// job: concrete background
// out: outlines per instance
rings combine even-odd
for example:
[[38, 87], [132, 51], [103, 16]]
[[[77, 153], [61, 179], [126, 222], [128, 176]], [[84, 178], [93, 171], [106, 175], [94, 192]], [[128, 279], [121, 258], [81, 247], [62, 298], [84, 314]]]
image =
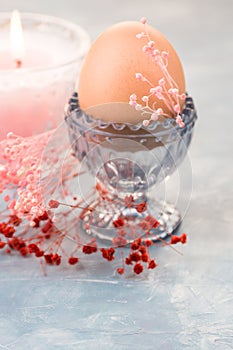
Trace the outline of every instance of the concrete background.
[[190, 239], [182, 258], [169, 251], [159, 251], [160, 268], [146, 277], [124, 280], [112, 275], [108, 268], [99, 269], [97, 260], [90, 261], [90, 270], [77, 271], [64, 269], [52, 272], [44, 279], [36, 262], [0, 255], [0, 349], [34, 350], [107, 349], [155, 349], [178, 350], [182, 349], [225, 350], [233, 349], [233, 257], [232, 253], [233, 199], [233, 168], [232, 164], [233, 130], [233, 103], [232, 92], [233, 70], [232, 65], [233, 41], [233, 27], [232, 23], [233, 1], [229, 0], [216, 1], [206, 0], [107, 0], [92, 1], [58, 0], [39, 1], [33, 0], [0, 0], [0, 11], [10, 11], [16, 8], [21, 11], [45, 13], [65, 18], [81, 25], [88, 31], [93, 39], [107, 27], [120, 20], [137, 20], [144, 16], [171, 41], [179, 54], [185, 70], [188, 91], [194, 98], [199, 117], [195, 130], [195, 136], [189, 153], [193, 171], [193, 193], [189, 209], [181, 227], [188, 232]]

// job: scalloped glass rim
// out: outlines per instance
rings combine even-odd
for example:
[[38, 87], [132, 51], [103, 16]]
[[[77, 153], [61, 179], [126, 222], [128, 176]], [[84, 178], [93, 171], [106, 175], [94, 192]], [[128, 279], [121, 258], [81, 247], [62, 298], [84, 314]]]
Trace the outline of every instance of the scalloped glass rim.
[[[180, 114], [185, 124], [185, 128], [180, 128], [177, 124], [174, 118], [164, 118], [163, 120], [159, 120], [152, 123], [147, 127], [143, 126], [142, 122], [135, 125], [128, 123], [120, 123], [106, 122], [100, 119], [95, 119], [89, 114], [80, 109], [78, 99], [78, 94], [74, 93], [71, 99], [70, 99], [65, 119], [71, 118], [74, 123], [81, 128], [87, 130], [91, 128], [98, 128], [100, 129], [95, 129], [95, 133], [101, 135], [110, 136], [114, 133], [103, 130], [111, 127], [117, 131], [121, 131], [127, 128], [128, 129], [133, 132], [137, 132], [136, 134], [121, 134], [121, 138], [134, 137], [153, 137], [152, 132], [156, 131], [156, 128], [160, 127], [158, 134], [163, 135], [169, 132], [175, 131], [180, 133], [188, 127], [192, 123], [194, 123], [197, 118], [196, 109], [195, 109], [192, 97], [187, 94], [186, 97], [183, 109], [181, 114]], [[140, 134], [138, 132], [141, 128], [142, 129], [149, 132], [148, 134], [144, 133]], [[163, 128], [161, 131], [161, 127]]]

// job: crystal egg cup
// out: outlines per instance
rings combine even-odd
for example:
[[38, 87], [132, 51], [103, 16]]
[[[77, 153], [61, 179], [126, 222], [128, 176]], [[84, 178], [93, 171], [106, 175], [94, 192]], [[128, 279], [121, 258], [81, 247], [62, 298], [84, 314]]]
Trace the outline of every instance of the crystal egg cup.
[[[123, 231], [128, 244], [137, 237], [145, 236], [145, 231], [142, 227], [142, 222], [149, 217], [156, 218], [161, 225], [151, 229], [154, 241], [163, 239], [177, 228], [181, 221], [181, 215], [174, 205], [151, 195], [153, 187], [164, 180], [176, 170], [185, 157], [192, 138], [195, 123], [197, 116], [192, 98], [187, 94], [181, 116], [186, 126], [180, 128], [173, 119], [167, 118], [156, 121], [145, 127], [140, 123], [136, 125], [119, 123], [109, 123], [99, 119], [93, 118], [89, 111], [84, 112], [79, 108], [78, 94], [74, 92], [67, 107], [65, 120], [67, 124], [71, 146], [83, 169], [87, 170], [91, 174], [96, 188], [96, 197], [90, 204], [87, 199], [87, 208], [92, 208], [91, 212], [86, 210], [86, 215], [81, 215], [78, 221], [79, 230], [90, 236], [95, 237], [105, 242], [111, 243], [119, 227], [112, 224], [122, 217], [127, 224]], [[144, 209], [140, 211], [136, 209], [140, 203], [144, 205]], [[80, 188], [84, 184], [79, 184]]]

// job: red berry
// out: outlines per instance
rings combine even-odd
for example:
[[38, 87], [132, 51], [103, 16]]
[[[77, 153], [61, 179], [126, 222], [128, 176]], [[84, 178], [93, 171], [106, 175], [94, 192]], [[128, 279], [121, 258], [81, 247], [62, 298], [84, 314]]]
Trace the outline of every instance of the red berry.
[[136, 263], [134, 267], [134, 272], [137, 274], [139, 274], [143, 272], [143, 265], [139, 263]]
[[141, 213], [145, 211], [146, 211], [147, 207], [147, 203], [145, 202], [141, 202], [143, 203], [138, 204], [136, 207], [137, 212]]
[[184, 233], [180, 236], [180, 240], [182, 244], [185, 244], [187, 241], [187, 234]]
[[1, 222], [3, 223], [0, 223], [0, 233], [4, 233], [4, 229], [8, 226], [7, 225], [5, 222]]
[[141, 244], [141, 238], [138, 238], [134, 240], [131, 245], [131, 249], [134, 250], [138, 250]]
[[6, 243], [1, 241], [0, 242], [0, 249], [3, 249], [5, 247]]
[[19, 253], [23, 256], [26, 256], [28, 253], [28, 251], [26, 247], [22, 247], [19, 251], [21, 252]]
[[35, 253], [37, 253], [39, 250], [38, 246], [36, 244], [32, 243], [28, 245], [28, 249], [30, 254]]
[[33, 221], [35, 223], [34, 228], [38, 228], [40, 225], [40, 219], [38, 218], [34, 218]]
[[124, 268], [117, 268], [118, 275], [119, 274], [121, 275], [124, 274]]
[[54, 254], [51, 258], [53, 264], [58, 266], [59, 264], [60, 266], [61, 260], [61, 256], [56, 253], [57, 254]]
[[147, 252], [147, 250], [145, 246], [141, 245], [138, 250], [139, 250], [139, 252], [143, 254]]
[[115, 256], [114, 258], [115, 249], [112, 247], [111, 247], [108, 249], [102, 248], [101, 250], [103, 258], [104, 258], [109, 261], [110, 261], [114, 260]]
[[145, 217], [145, 221], [150, 225], [150, 228], [157, 228], [160, 224], [153, 216], [149, 215]]
[[10, 238], [14, 235], [15, 231], [15, 228], [12, 226], [8, 226], [10, 225], [6, 226], [4, 230], [3, 231], [4, 235], [6, 238]]
[[153, 244], [152, 240], [148, 239], [146, 240], [145, 241], [145, 245], [148, 247], [152, 245]]
[[170, 243], [172, 244], [176, 244], [180, 242], [181, 240], [179, 236], [173, 235], [172, 234]]
[[78, 263], [79, 259], [76, 257], [71, 257], [68, 259], [68, 263], [71, 265], [74, 265]]
[[50, 200], [49, 203], [49, 207], [54, 209], [59, 207], [60, 203], [58, 201], [54, 200]]
[[118, 220], [113, 221], [113, 224], [115, 228], [119, 228], [124, 226], [124, 220], [121, 218], [116, 219]]
[[141, 254], [138, 253], [138, 252], [134, 252], [130, 254], [130, 257], [131, 261], [137, 262], [141, 260]]
[[95, 246], [88, 245], [84, 245], [82, 249], [82, 250], [84, 254], [89, 254], [87, 255], [97, 252], [97, 246], [93, 245]]
[[128, 256], [125, 260], [125, 263], [128, 265], [132, 265], [132, 261]]
[[43, 220], [48, 220], [49, 216], [48, 218], [48, 213], [45, 211], [40, 217], [39, 215], [39, 220], [45, 221]]
[[149, 258], [149, 255], [147, 253], [143, 253], [141, 257], [142, 261], [144, 262], [148, 262]]
[[47, 264], [52, 264], [52, 259], [53, 255], [50, 253], [51, 254], [46, 254], [45, 253], [44, 258]]
[[48, 231], [52, 228], [53, 224], [51, 220], [49, 220], [44, 226], [41, 231], [44, 233], [48, 233]]
[[22, 221], [22, 219], [21, 219], [16, 215], [10, 215], [10, 217], [8, 223], [13, 225], [15, 226], [19, 226]]
[[35, 254], [36, 257], [42, 257], [44, 255], [44, 251], [42, 250], [38, 250]]
[[157, 267], [157, 265], [154, 259], [151, 259], [148, 264], [148, 269], [155, 269], [153, 268]]

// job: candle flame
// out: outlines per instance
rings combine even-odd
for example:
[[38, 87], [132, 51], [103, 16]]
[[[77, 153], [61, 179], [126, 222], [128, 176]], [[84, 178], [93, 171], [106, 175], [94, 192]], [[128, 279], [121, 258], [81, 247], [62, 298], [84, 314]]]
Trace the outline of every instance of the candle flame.
[[10, 31], [11, 49], [12, 57], [15, 62], [16, 62], [18, 68], [19, 66], [20, 68], [24, 55], [24, 38], [22, 24], [20, 15], [19, 11], [15, 10], [12, 12], [11, 21]]

